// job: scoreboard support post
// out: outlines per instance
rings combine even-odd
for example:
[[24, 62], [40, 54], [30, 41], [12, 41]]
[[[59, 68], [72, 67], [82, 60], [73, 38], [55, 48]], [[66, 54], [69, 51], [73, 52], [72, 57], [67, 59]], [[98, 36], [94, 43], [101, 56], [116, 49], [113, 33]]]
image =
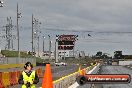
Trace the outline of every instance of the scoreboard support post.
[[55, 62], [58, 62], [59, 61], [58, 58], [59, 60], [58, 55], [58, 35], [56, 35], [55, 48]]

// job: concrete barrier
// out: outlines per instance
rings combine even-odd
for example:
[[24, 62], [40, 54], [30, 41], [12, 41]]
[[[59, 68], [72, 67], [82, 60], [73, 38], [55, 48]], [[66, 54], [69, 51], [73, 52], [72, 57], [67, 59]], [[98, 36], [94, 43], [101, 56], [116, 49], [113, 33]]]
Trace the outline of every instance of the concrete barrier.
[[[97, 74], [97, 73], [100, 68], [100, 64], [97, 64], [97, 66], [93, 65], [95, 66], [92, 68], [93, 67], [88, 67], [86, 73], [87, 74]], [[76, 88], [80, 85], [76, 82], [74, 84], [67, 88]], [[91, 68], [93, 69], [89, 69]]]
[[67, 88], [74, 83], [75, 83], [77, 75], [78, 76], [79, 76], [79, 72], [75, 72], [75, 73], [69, 75], [61, 78], [53, 82], [54, 86], [53, 84], [54, 88]]
[[[76, 78], [81, 74], [79, 72], [75, 72], [75, 73], [69, 75], [61, 78], [53, 82], [53, 87], [56, 88], [67, 88], [76, 82]], [[88, 72], [96, 66], [94, 65], [92, 66], [88, 66], [90, 67], [85, 68], [86, 72]], [[70, 88], [74, 88], [76, 87], [72, 87]]]
[[[71, 74], [70, 74], [67, 76], [65, 76], [57, 80], [53, 81], [53, 88], [76, 88], [75, 86], [79, 86], [77, 82], [76, 83], [76, 79], [80, 74], [80, 72], [76, 72]], [[90, 73], [88, 72], [92, 70], [93, 71], [92, 69], [96, 70], [98, 70], [94, 68], [96, 68], [100, 65], [96, 64], [91, 66], [90, 66], [86, 68], [84, 68], [86, 72], [86, 73]], [[41, 88], [43, 87], [38, 87]], [[96, 65], [97, 65], [97, 66], [96, 67]], [[70, 86], [71, 87], [69, 87], [69, 86]]]

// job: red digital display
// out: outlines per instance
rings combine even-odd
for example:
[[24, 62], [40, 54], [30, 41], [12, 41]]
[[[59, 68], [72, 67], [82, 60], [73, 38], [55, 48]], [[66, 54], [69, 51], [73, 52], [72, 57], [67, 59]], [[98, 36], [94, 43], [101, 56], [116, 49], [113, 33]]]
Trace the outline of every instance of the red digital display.
[[76, 35], [60, 35], [58, 38], [58, 50], [73, 50], [76, 38]]
[[59, 41], [75, 41], [76, 37], [75, 35], [60, 35], [58, 38]]

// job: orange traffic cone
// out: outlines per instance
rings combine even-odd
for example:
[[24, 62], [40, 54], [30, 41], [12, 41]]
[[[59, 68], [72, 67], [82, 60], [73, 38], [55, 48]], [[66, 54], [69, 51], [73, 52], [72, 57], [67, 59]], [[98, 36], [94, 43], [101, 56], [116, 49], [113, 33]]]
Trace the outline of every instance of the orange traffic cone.
[[52, 76], [50, 66], [50, 64], [46, 64], [46, 66], [44, 76], [42, 83], [42, 88], [53, 88]]

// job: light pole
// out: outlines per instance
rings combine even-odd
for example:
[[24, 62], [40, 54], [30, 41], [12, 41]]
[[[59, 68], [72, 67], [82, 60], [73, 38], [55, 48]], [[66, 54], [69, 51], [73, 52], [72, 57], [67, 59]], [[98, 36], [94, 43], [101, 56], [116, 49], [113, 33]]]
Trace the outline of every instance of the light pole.
[[43, 36], [43, 53], [44, 55], [45, 47], [45, 36]]
[[[21, 18], [21, 13], [18, 12], [18, 2], [17, 4], [17, 31], [18, 43], [18, 58], [20, 58], [20, 51], [19, 40], [20, 36], [19, 35], [19, 28], [18, 23], [18, 19]], [[18, 64], [18, 61], [17, 62]]]
[[50, 61], [51, 59], [52, 49], [52, 45], [53, 41], [50, 41], [50, 52], [51, 50], [50, 55]]
[[39, 35], [38, 37], [38, 58], [39, 56]]
[[50, 35], [48, 35], [49, 39], [49, 60], [50, 62], [51, 54], [51, 39]]
[[33, 57], [33, 53], [34, 49], [33, 50], [34, 46], [34, 35], [33, 24], [34, 24], [33, 17], [33, 13], [32, 16], [32, 43], [31, 41], [32, 45], [32, 55]]
[[[35, 45], [33, 45], [33, 52], [36, 53], [36, 50], [35, 47], [36, 49]], [[33, 41], [35, 37], [36, 39], [36, 34], [38, 33], [34, 32], [33, 33], [33, 37], [34, 35], [33, 39]], [[36, 43], [36, 41], [34, 41], [34, 44], [37, 44]]]
[[[45, 36], [41, 36], [43, 37], [43, 55], [44, 57], [45, 48], [44, 50], [45, 46]], [[44, 63], [44, 58], [43, 61]]]
[[[37, 38], [37, 34], [36, 27], [37, 21], [34, 17], [32, 13], [32, 43], [31, 41], [32, 45], [32, 52], [34, 52], [35, 55], [36, 50], [35, 52], [36, 48], [35, 50], [35, 45], [33, 44], [36, 44], [36, 41], [33, 39]], [[34, 30], [35, 28], [35, 32]], [[33, 55], [34, 54], [32, 54], [32, 55]]]

